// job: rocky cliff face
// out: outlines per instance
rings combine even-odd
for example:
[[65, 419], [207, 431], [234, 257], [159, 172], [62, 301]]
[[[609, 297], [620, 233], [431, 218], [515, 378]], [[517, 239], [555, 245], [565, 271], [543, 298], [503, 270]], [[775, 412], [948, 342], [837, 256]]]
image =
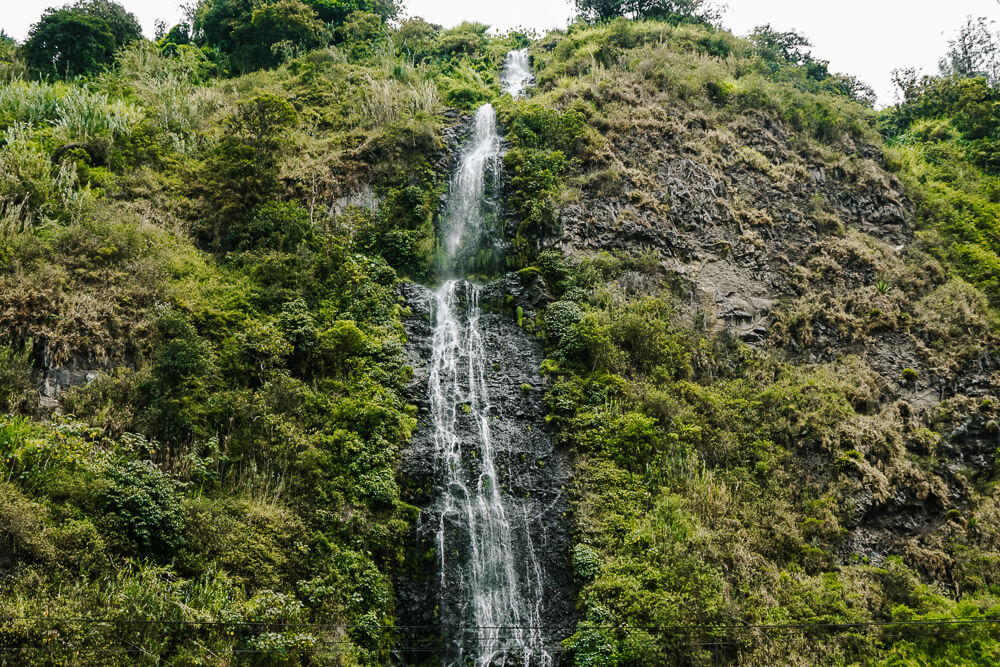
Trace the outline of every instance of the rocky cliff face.
[[651, 131], [611, 132], [599, 162], [604, 166], [582, 179], [581, 198], [561, 210], [559, 235], [551, 243], [568, 252], [602, 250], [655, 251], [661, 254], [664, 267], [686, 279], [700, 302], [710, 304], [716, 317], [746, 342], [762, 343], [772, 320], [774, 301], [795, 294], [795, 269], [811, 245], [848, 226], [897, 247], [913, 239], [900, 182], [883, 170], [880, 151], [872, 145], [853, 146], [842, 164], [831, 165], [812, 149], [795, 147], [796, 137], [788, 128], [763, 114], [741, 116], [723, 126], [713, 126], [693, 112], [688, 118], [679, 107], [679, 115]]
[[[533, 314], [532, 303], [538, 300], [537, 291], [522, 286], [519, 278], [510, 275], [483, 288], [484, 311], [479, 321], [486, 355], [486, 380], [491, 405], [490, 426], [496, 451], [495, 461], [515, 539], [516, 569], [525, 588], [539, 595], [542, 624], [552, 632], [546, 644], [565, 636], [572, 625], [574, 585], [568, 563], [570, 521], [567, 515], [567, 489], [570, 466], [564, 454], [555, 450], [547, 432], [542, 401], [545, 387], [539, 371], [543, 355], [539, 340], [519, 326], [509, 311], [519, 306], [529, 319]], [[423, 647], [449, 657], [471, 637], [455, 635], [451, 630], [462, 627], [465, 634], [489, 634], [491, 630], [471, 628], [462, 587], [457, 585], [460, 572], [441, 571], [436, 542], [442, 517], [438, 504], [447, 475], [437, 464], [428, 383], [432, 354], [434, 293], [428, 288], [405, 282], [400, 290], [411, 313], [404, 321], [408, 341], [407, 354], [415, 373], [407, 395], [418, 407], [418, 426], [408, 447], [402, 453], [399, 472], [404, 500], [422, 509], [408, 548], [410, 563], [397, 584], [397, 617], [407, 638], [406, 645]], [[459, 413], [457, 428], [469, 444], [477, 441], [472, 415]], [[535, 592], [527, 570], [536, 558], [545, 584]], [[399, 656], [404, 663], [416, 662], [427, 656], [418, 653]], [[474, 446], [462, 455], [475, 458]], [[473, 555], [467, 554], [456, 562], [468, 562]], [[448, 524], [458, 531], [462, 526]]]
[[[878, 564], [889, 554], [904, 554], [932, 577], [947, 579], [952, 565], [942, 545], [968, 533], [956, 520], [995, 464], [992, 453], [1000, 442], [990, 398], [1000, 385], [1000, 358], [988, 325], [977, 315], [986, 307], [973, 292], [949, 282], [946, 270], [922, 251], [913, 229], [908, 201], [897, 178], [886, 169], [879, 147], [854, 141], [833, 150], [803, 139], [782, 122], [762, 113], [747, 113], [724, 122], [680, 105], [654, 119], [631, 117], [625, 109], [619, 126], [607, 129], [604, 148], [574, 182], [579, 194], [561, 208], [559, 233], [547, 240], [550, 246], [575, 254], [606, 250], [656, 254], [661, 268], [680, 286], [689, 310], [708, 315], [707, 322], [748, 344], [799, 364], [812, 365], [856, 355], [875, 376], [879, 394], [874, 402], [855, 406], [863, 418], [891, 422], [897, 449], [883, 454], [862, 437], [850, 444], [873, 462], [868, 468], [840, 473], [820, 467], [815, 473], [830, 483], [852, 485], [853, 517], [838, 556], [843, 564], [862, 557]], [[632, 293], [656, 292], [661, 286], [636, 284]], [[924, 437], [929, 429], [943, 434], [939, 440]], [[902, 462], [914, 457], [924, 462], [918, 465]]]

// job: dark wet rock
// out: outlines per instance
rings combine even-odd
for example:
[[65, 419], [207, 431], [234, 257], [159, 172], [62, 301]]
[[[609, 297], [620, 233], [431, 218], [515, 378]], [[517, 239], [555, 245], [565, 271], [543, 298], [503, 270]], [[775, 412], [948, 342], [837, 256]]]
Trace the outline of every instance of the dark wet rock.
[[[545, 578], [541, 615], [546, 627], [566, 628], [566, 632], [554, 632], [546, 641], [555, 642], [572, 632], [575, 588], [569, 565], [570, 525], [566, 495], [571, 467], [565, 453], [555, 450], [545, 424], [544, 385], [539, 368], [544, 355], [539, 340], [521, 328], [509, 313], [519, 305], [528, 316], [548, 297], [538, 276], [510, 274], [482, 288], [483, 312], [479, 323], [487, 355], [487, 385], [492, 408], [490, 425], [496, 449], [494, 460], [512, 522], [528, 521], [528, 531], [516, 531], [517, 568], [527, 568], [532, 554], [540, 559]], [[434, 294], [429, 288], [405, 282], [399, 289], [411, 314], [405, 320], [408, 360], [414, 368], [414, 378], [407, 389], [408, 398], [418, 406], [418, 426], [402, 458], [398, 474], [404, 500], [423, 510], [407, 545], [409, 566], [396, 581], [398, 619], [401, 625], [438, 626], [466, 626], [458, 572], [441, 572], [435, 539], [442, 520], [453, 530], [462, 530], [462, 519], [442, 514], [435, 503], [447, 481], [435, 464], [432, 418], [427, 392], [432, 350]], [[414, 628], [408, 634], [409, 643], [428, 645], [443, 656], [452, 655], [464, 644], [462, 639]], [[470, 416], [459, 411], [458, 428], [471, 434], [475, 427]], [[396, 656], [400, 662], [408, 663], [427, 658], [422, 654]], [[523, 535], [531, 535], [532, 545], [524, 543]], [[458, 553], [456, 561], [468, 560]]]

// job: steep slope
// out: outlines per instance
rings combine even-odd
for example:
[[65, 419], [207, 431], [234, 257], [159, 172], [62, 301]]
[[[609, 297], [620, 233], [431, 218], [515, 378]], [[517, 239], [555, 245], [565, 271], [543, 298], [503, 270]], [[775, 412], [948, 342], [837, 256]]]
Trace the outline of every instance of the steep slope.
[[[408, 281], [433, 282], [446, 252], [439, 213], [473, 110], [492, 101], [505, 142], [499, 236], [462, 268], [495, 281], [483, 290], [484, 364], [494, 367], [505, 438], [525, 440], [533, 456], [507, 463], [507, 481], [526, 507], [547, 499], [574, 534], [548, 533], [553, 607], [541, 617], [549, 656], [574, 664], [991, 664], [1000, 662], [1000, 501], [997, 497], [1000, 363], [997, 311], [997, 176], [947, 85], [937, 106], [922, 99], [881, 117], [858, 103], [851, 83], [706, 26], [622, 21], [555, 32], [529, 45], [537, 82], [526, 101], [502, 97], [497, 71], [504, 53], [530, 44], [523, 34], [488, 37], [478, 23], [445, 30], [415, 19], [388, 28], [375, 15], [357, 16], [336, 48], [269, 54], [283, 65], [228, 79], [193, 45], [134, 43], [109, 71], [75, 82], [23, 82], [6, 46], [0, 76], [0, 408], [0, 639], [3, 664], [227, 664], [241, 656], [271, 664], [382, 664], [407, 661], [422, 649], [403, 625], [438, 625], [428, 588], [440, 564], [416, 530], [436, 474], [406, 454], [428, 446], [422, 395], [431, 335], [429, 296]], [[979, 83], [956, 82], [986, 119], [995, 100]]]
[[583, 664], [730, 661], [813, 664], [923, 655], [982, 661], [996, 652], [996, 628], [975, 626], [938, 637], [895, 622], [940, 616], [977, 618], [995, 613], [997, 417], [1000, 352], [996, 317], [985, 297], [928, 254], [932, 247], [914, 237], [915, 213], [897, 175], [888, 169], [872, 112], [842, 97], [763, 75], [767, 66], [748, 44], [702, 27], [620, 22], [550, 35], [531, 48], [539, 83], [536, 97], [505, 112], [515, 146], [538, 162], [561, 152], [565, 158], [555, 183], [543, 193], [526, 191], [533, 161], [514, 154], [511, 201], [531, 200], [518, 211], [549, 209], [520, 229], [514, 243], [543, 250], [522, 274], [541, 273], [554, 300], [537, 321], [549, 344], [550, 419], [575, 457], [576, 566], [584, 618], [568, 645]]
[[[212, 76], [213, 64], [195, 47], [137, 43], [119, 53], [114, 68], [90, 79], [67, 83], [4, 81], [0, 86], [0, 327], [5, 341], [0, 352], [0, 514], [0, 640], [3, 664], [48, 664], [57, 659], [86, 664], [216, 664], [241, 656], [297, 664], [385, 664], [397, 643], [392, 577], [402, 564], [415, 508], [401, 501], [395, 476], [399, 450], [414, 430], [416, 409], [403, 395], [410, 378], [396, 287], [398, 276], [425, 277], [432, 269], [434, 217], [450, 166], [449, 125], [473, 102], [497, 93], [497, 64], [513, 43], [487, 40], [480, 25], [422, 35], [428, 61], [420, 66], [378, 26], [377, 37], [310, 52], [276, 69], [233, 79]], [[454, 54], [456, 38], [471, 50]]]

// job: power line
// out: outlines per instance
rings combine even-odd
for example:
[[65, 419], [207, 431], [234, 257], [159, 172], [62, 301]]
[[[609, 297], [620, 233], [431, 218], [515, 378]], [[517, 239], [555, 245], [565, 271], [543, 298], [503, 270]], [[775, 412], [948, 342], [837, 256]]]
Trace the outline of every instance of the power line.
[[[0, 618], [0, 622], [27, 621], [58, 622], [92, 624], [125, 624], [218, 626], [230, 628], [241, 627], [271, 627], [325, 629], [436, 630], [457, 631], [463, 632], [485, 630], [532, 630], [551, 631], [571, 629], [573, 626], [549, 625], [516, 625], [482, 626], [451, 624], [342, 624], [273, 621], [211, 621], [131, 618], [125, 619], [99, 619], [80, 617], [10, 616]], [[698, 631], [781, 630], [788, 629], [808, 630], [821, 628], [830, 629], [846, 629], [862, 627], [969, 625], [1000, 624], [1000, 617], [969, 618], [949, 617], [951, 618], [887, 621], [763, 624], [723, 625], [627, 625], [593, 624], [587, 628], [624, 631], [633, 630], [652, 630], [681, 632]]]

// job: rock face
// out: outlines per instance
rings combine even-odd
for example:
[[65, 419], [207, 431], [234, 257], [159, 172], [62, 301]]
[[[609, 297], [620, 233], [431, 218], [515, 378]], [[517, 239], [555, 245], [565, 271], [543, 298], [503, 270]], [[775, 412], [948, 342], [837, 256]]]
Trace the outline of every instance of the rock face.
[[45, 369], [41, 376], [39, 384], [39, 406], [47, 411], [58, 411], [61, 407], [61, 395], [70, 388], [87, 384], [95, 379], [104, 372], [104, 369], [88, 369], [53, 368]]
[[[399, 473], [405, 501], [422, 509], [408, 548], [410, 567], [397, 582], [397, 617], [406, 637], [405, 646], [418, 646], [436, 653], [447, 664], [463, 664], [470, 659], [479, 664], [510, 664], [523, 659], [512, 636], [521, 629], [476, 629], [468, 592], [469, 568], [476, 555], [469, 552], [468, 519], [443, 499], [471, 492], [484, 474], [476, 410], [463, 403], [457, 406], [455, 428], [463, 446], [459, 464], [465, 472], [456, 479], [440, 466], [440, 443], [435, 440], [431, 387], [436, 294], [426, 287], [405, 283], [400, 290], [412, 314], [403, 321], [408, 339], [407, 352], [415, 373], [408, 396], [418, 407], [418, 427], [403, 457]], [[531, 288], [520, 289], [517, 277], [510, 277], [481, 289], [483, 301], [478, 330], [482, 333], [489, 427], [494, 450], [493, 462], [510, 531], [516, 582], [521, 594], [537, 606], [536, 622], [546, 628], [565, 628], [567, 632], [547, 631], [540, 639], [541, 647], [549, 647], [571, 631], [574, 588], [568, 560], [570, 522], [565, 494], [571, 468], [561, 453], [554, 450], [545, 425], [543, 404], [544, 382], [538, 370], [544, 355], [538, 340], [518, 326], [511, 316], [493, 309], [513, 298], [512, 304], [531, 314]], [[501, 639], [493, 657], [475, 654], [475, 645], [499, 633]], [[428, 659], [426, 652], [398, 655], [400, 661], [407, 664]], [[463, 306], [456, 318], [466, 323], [470, 312]], [[445, 554], [440, 553], [440, 530], [446, 531]], [[546, 664], [534, 645], [535, 657], [530, 664]]]
[[[899, 183], [881, 168], [881, 153], [872, 146], [856, 146], [846, 167], [824, 167], [820, 156], [792, 148], [797, 144], [788, 129], [764, 115], [752, 114], [733, 120], [727, 128], [708, 128], [694, 121], [658, 132], [609, 133], [605, 161], [616, 176], [614, 188], [602, 188], [594, 177], [582, 189], [580, 198], [560, 211], [560, 233], [547, 242], [567, 252], [604, 250], [657, 251], [665, 267], [689, 281], [700, 302], [714, 305], [716, 319], [748, 343], [760, 343], [766, 338], [773, 300], [792, 294], [788, 270], [811, 244], [842, 227], [852, 227], [895, 246], [909, 243], [913, 235], [907, 217], [907, 203]], [[723, 142], [718, 151], [706, 149]]]
[[[871, 451], [863, 438], [850, 442], [872, 462], [866, 469], [826, 474], [824, 458], [808, 452], [821, 478], [833, 484], [851, 484], [852, 513], [837, 559], [846, 564], [861, 556], [876, 564], [891, 554], [902, 554], [938, 581], [948, 581], [944, 544], [966, 529], [961, 518], [975, 484], [993, 470], [1000, 433], [991, 411], [1000, 378], [1000, 360], [995, 343], [984, 343], [977, 352], [932, 350], [932, 334], [920, 326], [920, 303], [925, 300], [933, 307], [935, 289], [947, 291], [948, 276], [933, 260], [914, 249], [910, 207], [897, 178], [885, 170], [880, 148], [849, 139], [834, 149], [825, 149], [799, 137], [783, 123], [760, 112], [701, 121], [698, 110], [676, 107], [669, 119], [624, 121], [604, 134], [606, 143], [578, 179], [579, 195], [560, 211], [560, 229], [546, 243], [567, 253], [620, 250], [632, 253], [654, 252], [693, 312], [708, 313], [716, 327], [757, 348], [772, 348], [779, 357], [800, 365], [828, 363], [854, 354], [879, 377], [880, 398], [875, 405], [858, 407], [859, 415], [901, 423], [898, 456]], [[889, 473], [890, 461], [904, 461], [911, 455], [927, 463], [922, 471], [910, 462]], [[952, 321], [960, 306], [947, 306], [927, 316]], [[629, 294], [658, 292], [662, 283], [623, 290]], [[883, 492], [873, 491], [873, 478], [887, 477]], [[954, 333], [953, 339], [971, 336], [968, 330]], [[931, 432], [931, 444], [917, 436]]]

